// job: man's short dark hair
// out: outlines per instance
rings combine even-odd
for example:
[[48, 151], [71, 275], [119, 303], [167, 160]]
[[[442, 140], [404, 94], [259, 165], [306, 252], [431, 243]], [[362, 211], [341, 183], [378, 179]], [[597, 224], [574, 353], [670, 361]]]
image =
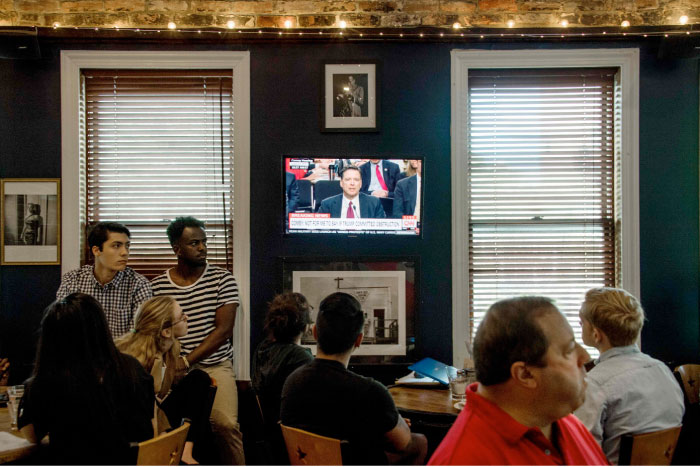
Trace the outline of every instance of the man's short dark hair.
[[326, 354], [333, 355], [344, 353], [353, 347], [355, 341], [361, 332], [364, 324], [364, 315], [360, 304], [353, 296], [338, 291], [326, 297], [320, 304], [316, 324], [318, 343], [319, 348]]
[[104, 244], [107, 240], [110, 232], [124, 234], [130, 238], [130, 232], [128, 228], [121, 223], [113, 222], [99, 222], [90, 229], [87, 236], [88, 245], [91, 251], [94, 246], [97, 246], [101, 252]]
[[166, 230], [169, 240], [171, 245], [174, 245], [181, 237], [183, 232], [186, 227], [197, 227], [205, 230], [205, 223], [191, 216], [176, 217], [168, 226]]
[[340, 171], [339, 176], [342, 181], [345, 172], [349, 170], [353, 170], [357, 171], [360, 175], [361, 178], [361, 172], [359, 167], [355, 165], [350, 165], [346, 166]]
[[544, 359], [549, 343], [537, 319], [549, 312], [559, 312], [551, 299], [539, 296], [523, 296], [502, 300], [491, 305], [478, 329], [474, 341], [473, 350], [477, 381], [486, 386], [503, 383], [510, 378], [513, 363], [521, 361], [529, 365], [541, 367], [545, 366]]

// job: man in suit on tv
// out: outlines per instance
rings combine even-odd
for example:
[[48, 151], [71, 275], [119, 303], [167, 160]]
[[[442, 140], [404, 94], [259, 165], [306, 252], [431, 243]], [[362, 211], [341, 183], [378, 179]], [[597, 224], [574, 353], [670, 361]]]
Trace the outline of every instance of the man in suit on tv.
[[377, 197], [394, 197], [394, 188], [399, 178], [400, 170], [399, 165], [388, 160], [374, 159], [370, 159], [368, 163], [363, 164], [360, 168], [362, 183], [361, 192], [365, 194]]
[[298, 206], [300, 197], [299, 194], [298, 183], [297, 185], [295, 174], [286, 171], [286, 189], [285, 193], [286, 205], [286, 209], [287, 219], [290, 212], [295, 212]]
[[405, 215], [415, 215], [420, 221], [420, 198], [422, 178], [422, 160], [409, 160], [409, 164], [415, 169], [416, 174], [410, 177], [399, 180], [396, 184], [394, 193], [393, 214], [393, 218], [401, 218]]
[[385, 218], [386, 215], [378, 198], [360, 193], [360, 189], [362, 185], [362, 179], [360, 171], [356, 166], [346, 166], [342, 173], [340, 183], [343, 193], [324, 199], [319, 208], [318, 213], [329, 213], [332, 218]]

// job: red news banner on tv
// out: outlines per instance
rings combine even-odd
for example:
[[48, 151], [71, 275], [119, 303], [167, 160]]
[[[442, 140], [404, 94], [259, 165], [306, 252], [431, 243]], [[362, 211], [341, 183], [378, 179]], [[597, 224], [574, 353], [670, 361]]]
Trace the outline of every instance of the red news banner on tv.
[[330, 213], [289, 213], [289, 232], [304, 233], [335, 233], [335, 232], [404, 234], [415, 235], [419, 233], [417, 216], [404, 216], [400, 219], [388, 218], [331, 218]]

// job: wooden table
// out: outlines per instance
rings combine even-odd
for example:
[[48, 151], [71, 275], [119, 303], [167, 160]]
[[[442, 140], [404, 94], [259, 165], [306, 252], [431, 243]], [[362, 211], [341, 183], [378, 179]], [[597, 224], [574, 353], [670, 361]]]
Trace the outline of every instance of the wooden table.
[[[0, 451], [0, 464], [12, 462], [27, 457], [33, 453], [37, 447], [34, 443], [20, 448], [4, 451]], [[8, 407], [0, 407], [0, 432], [8, 432], [22, 439], [21, 433], [17, 431], [11, 431], [11, 423], [9, 411]]]
[[433, 388], [425, 388], [402, 386], [392, 386], [389, 391], [397, 407], [401, 410], [431, 414], [455, 415], [455, 417], [461, 412], [454, 408], [454, 401], [452, 401], [449, 389]]

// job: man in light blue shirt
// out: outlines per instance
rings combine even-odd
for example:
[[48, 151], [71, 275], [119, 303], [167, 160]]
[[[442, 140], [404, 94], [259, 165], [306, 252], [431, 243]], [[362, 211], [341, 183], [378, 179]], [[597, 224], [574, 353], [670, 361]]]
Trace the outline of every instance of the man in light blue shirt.
[[596, 361], [596, 366], [588, 373], [585, 403], [574, 412], [586, 426], [601, 445], [611, 464], [618, 464], [620, 441], [623, 435], [651, 432], [681, 425], [684, 409], [683, 394], [671, 371], [664, 363], [641, 352], [636, 344], [644, 322], [644, 311], [636, 298], [622, 289], [606, 288], [596, 288], [588, 291], [580, 311], [583, 341], [587, 345], [597, 348], [602, 353]]

